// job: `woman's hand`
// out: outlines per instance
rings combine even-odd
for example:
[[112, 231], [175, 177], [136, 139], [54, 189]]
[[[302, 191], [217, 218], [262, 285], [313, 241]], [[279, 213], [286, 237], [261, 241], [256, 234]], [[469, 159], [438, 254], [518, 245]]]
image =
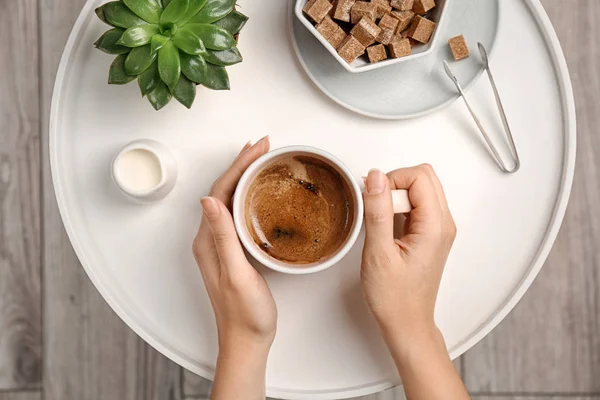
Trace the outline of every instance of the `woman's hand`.
[[[361, 271], [363, 293], [385, 336], [410, 336], [413, 329], [428, 329], [434, 327], [433, 314], [437, 294], [445, 264], [457, 231], [448, 207], [441, 184], [430, 165], [422, 165], [417, 167], [400, 169], [386, 174], [377, 170], [372, 170], [366, 180], [365, 201], [365, 213], [366, 237]], [[414, 208], [406, 220], [404, 226], [404, 235], [398, 239], [394, 239], [394, 216], [391, 193], [392, 189], [407, 189], [410, 201]]]
[[241, 175], [257, 158], [269, 151], [269, 141], [267, 137], [262, 139], [253, 146], [246, 145], [230, 167], [214, 184], [209, 196], [202, 199], [203, 217], [196, 237], [193, 244], [193, 252], [201, 272], [214, 312], [218, 329], [219, 355], [212, 397], [225, 400], [242, 398], [253, 399], [264, 399], [264, 383], [267, 356], [276, 332], [277, 312], [273, 297], [262, 275], [249, 264], [238, 238], [230, 210], [232, 197]]
[[[423, 165], [417, 167], [401, 169], [385, 174], [377, 170], [372, 170], [367, 177], [364, 196], [365, 210], [366, 237], [362, 260], [361, 279], [363, 294], [379, 325], [383, 336], [395, 361], [404, 384], [407, 397], [417, 399], [467, 399], [468, 395], [450, 360], [442, 337], [434, 322], [434, 310], [439, 286], [446, 261], [456, 235], [456, 229], [440, 182], [431, 166]], [[406, 218], [402, 237], [394, 239], [394, 218], [391, 189], [407, 189], [410, 201], [414, 208]]]
[[[456, 234], [456, 228], [448, 207], [441, 184], [432, 168], [427, 165], [396, 170], [386, 175], [379, 170], [372, 170], [367, 177], [364, 196], [365, 210], [366, 238], [361, 271], [364, 296], [385, 335], [403, 336], [410, 335], [412, 329], [427, 329], [434, 326], [433, 316], [436, 298], [445, 263]], [[405, 221], [403, 237], [394, 239], [394, 217], [391, 194], [392, 189], [407, 189], [410, 201], [414, 208]]]

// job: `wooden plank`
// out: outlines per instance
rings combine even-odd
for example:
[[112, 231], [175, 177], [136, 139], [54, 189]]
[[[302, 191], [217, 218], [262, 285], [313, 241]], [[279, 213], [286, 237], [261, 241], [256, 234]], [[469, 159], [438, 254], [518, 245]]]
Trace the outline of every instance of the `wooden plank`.
[[212, 382], [195, 374], [188, 370], [184, 369], [182, 377], [182, 392], [185, 398], [192, 398], [197, 399], [208, 400], [209, 398], [212, 385]]
[[0, 400], [42, 400], [42, 395], [41, 391], [10, 391], [6, 392], [0, 392]]
[[38, 77], [38, 49], [37, 0], [4, 0], [0, 15], [0, 138], [0, 390], [41, 387], [42, 348], [41, 337], [40, 248], [40, 184]]
[[55, 75], [66, 39], [85, 0], [40, 0], [40, 24], [42, 43], [41, 61], [42, 91], [43, 160], [44, 254], [44, 291], [45, 313], [44, 318], [46, 354], [44, 365], [44, 396], [46, 400], [96, 399], [175, 400], [180, 398], [180, 368], [152, 349], [128, 328], [112, 311], [97, 292], [80, 266], [65, 234], [54, 197], [48, 159], [48, 118]]
[[600, 32], [597, 22], [600, 18], [600, 2], [596, 0], [572, 0], [566, 8], [564, 0], [542, 0], [555, 26], [568, 62], [574, 87], [578, 112], [578, 155], [576, 175], [568, 211], [558, 239], [544, 268], [522, 301], [498, 328], [463, 357], [466, 383], [471, 392], [498, 393], [600, 393], [600, 237], [600, 135], [598, 135], [600, 94], [600, 44], [597, 39]]

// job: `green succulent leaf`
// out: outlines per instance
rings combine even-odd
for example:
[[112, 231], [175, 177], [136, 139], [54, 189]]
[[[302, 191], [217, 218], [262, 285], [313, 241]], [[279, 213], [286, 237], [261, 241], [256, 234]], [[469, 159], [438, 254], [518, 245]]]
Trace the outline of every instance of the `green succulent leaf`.
[[111, 54], [121, 54], [128, 53], [131, 49], [127, 47], [117, 44], [118, 41], [124, 33], [124, 29], [118, 28], [114, 28], [105, 32], [94, 44], [96, 48], [106, 53]]
[[164, 8], [165, 8], [169, 5], [172, 0], [162, 0], [163, 9]]
[[172, 91], [177, 84], [181, 74], [181, 68], [179, 51], [172, 41], [168, 41], [158, 52], [158, 68], [161, 79]]
[[187, 24], [185, 28], [190, 30], [196, 34], [203, 42], [206, 48], [214, 50], [226, 50], [236, 46], [236, 41], [232, 34], [222, 27], [204, 23], [195, 23], [191, 24]]
[[207, 64], [202, 56], [191, 56], [184, 53], [180, 53], [181, 63], [181, 70], [183, 74], [190, 80], [197, 83], [202, 83], [206, 80], [207, 68]]
[[206, 5], [207, 1], [208, 0], [189, 0], [188, 10], [187, 11], [184, 16], [179, 22], [179, 23], [182, 27], [184, 25], [188, 22]]
[[125, 70], [128, 75], [138, 75], [145, 71], [157, 58], [157, 53], [151, 51], [151, 47], [150, 44], [134, 48], [133, 48], [127, 57], [125, 63]]
[[116, 57], [112, 63], [109, 70], [109, 77], [108, 84], [115, 84], [119, 85], [126, 84], [130, 82], [136, 78], [135, 76], [128, 75], [125, 70], [125, 66], [124, 66], [127, 55], [125, 54], [121, 54]]
[[215, 25], [221, 26], [234, 35], [240, 32], [248, 20], [249, 18], [243, 14], [235, 10], [223, 18], [215, 22]]
[[159, 0], [123, 0], [126, 6], [138, 16], [143, 19], [149, 23], [155, 24], [159, 22], [162, 12], [162, 8]]
[[158, 51], [161, 48], [171, 39], [167, 37], [160, 34], [159, 34], [152, 36], [151, 43], [151, 51], [154, 52]]
[[205, 6], [192, 18], [191, 22], [204, 23], [212, 23], [216, 21], [221, 19], [234, 10], [236, 0], [212, 0]]
[[115, 27], [128, 28], [136, 26], [144, 25], [147, 23], [135, 14], [121, 1], [112, 1], [114, 2], [109, 2], [100, 7], [96, 10], [96, 14], [102, 13], [109, 24]]
[[179, 81], [177, 85], [173, 91], [173, 96], [182, 104], [187, 108], [190, 109], [194, 101], [196, 94], [196, 84], [188, 79], [184, 76], [181, 76]]
[[160, 19], [161, 24], [173, 23], [174, 24], [179, 22], [181, 18], [185, 16], [187, 9], [188, 11], [189, 0], [173, 0], [165, 9]]
[[203, 55], [206, 61], [212, 64], [220, 66], [230, 66], [244, 61], [237, 47], [232, 48], [227, 50], [219, 51], [207, 50]]
[[188, 54], [193, 55], [197, 55], [206, 52], [206, 48], [202, 40], [195, 34], [193, 30], [183, 27], [176, 32], [173, 38], [174, 43], [179, 49]]
[[117, 43], [129, 47], [137, 47], [142, 46], [151, 42], [151, 38], [155, 35], [159, 33], [159, 27], [156, 25], [150, 25], [146, 25], [133, 27], [127, 29]]
[[110, 24], [107, 20], [104, 14], [104, 11], [103, 6], [101, 6], [95, 9], [96, 16], [103, 22], [107, 24]]
[[217, 90], [230, 90], [230, 84], [228, 74], [225, 68], [220, 66], [216, 66], [211, 64], [207, 64], [207, 70], [204, 82], [200, 83], [204, 86], [210, 89]]
[[148, 93], [147, 97], [149, 101], [154, 108], [154, 109], [158, 111], [171, 101], [172, 95], [169, 89], [165, 84], [165, 83], [161, 81], [157, 85], [154, 90]]
[[142, 73], [138, 77], [138, 84], [140, 88], [142, 96], [144, 96], [153, 91], [161, 81], [160, 76], [158, 72], [158, 64], [156, 61]]

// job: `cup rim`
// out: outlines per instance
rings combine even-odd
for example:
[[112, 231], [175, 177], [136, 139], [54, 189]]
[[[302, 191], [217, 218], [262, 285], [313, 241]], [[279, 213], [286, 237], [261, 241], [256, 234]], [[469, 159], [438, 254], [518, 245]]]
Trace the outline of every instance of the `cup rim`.
[[[296, 145], [280, 147], [261, 156], [248, 167], [239, 180], [233, 200], [233, 219], [238, 236], [244, 248], [261, 264], [273, 270], [288, 274], [301, 275], [319, 272], [328, 269], [340, 261], [350, 250], [354, 245], [362, 229], [364, 208], [360, 186], [347, 166], [336, 157], [327, 151], [312, 146]], [[249, 183], [248, 180], [270, 160], [282, 155], [296, 152], [314, 154], [327, 160], [339, 168], [344, 175], [356, 198], [355, 211], [355, 222], [344, 244], [337, 250], [335, 254], [322, 262], [310, 267], [280, 265], [258, 247], [250, 237], [245, 222], [244, 214], [245, 198], [239, 194], [240, 188], [246, 188]]]

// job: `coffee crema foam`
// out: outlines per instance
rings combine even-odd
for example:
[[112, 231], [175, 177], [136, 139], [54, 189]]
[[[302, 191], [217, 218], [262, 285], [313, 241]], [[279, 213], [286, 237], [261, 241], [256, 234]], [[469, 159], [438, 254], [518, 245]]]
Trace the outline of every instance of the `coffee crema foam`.
[[249, 187], [245, 206], [246, 224], [256, 244], [269, 255], [281, 261], [296, 264], [307, 264], [321, 261], [336, 253], [346, 240], [354, 222], [354, 202], [351, 190], [346, 181], [336, 169], [327, 163], [311, 156], [290, 155], [279, 159], [270, 164], [258, 174]]

